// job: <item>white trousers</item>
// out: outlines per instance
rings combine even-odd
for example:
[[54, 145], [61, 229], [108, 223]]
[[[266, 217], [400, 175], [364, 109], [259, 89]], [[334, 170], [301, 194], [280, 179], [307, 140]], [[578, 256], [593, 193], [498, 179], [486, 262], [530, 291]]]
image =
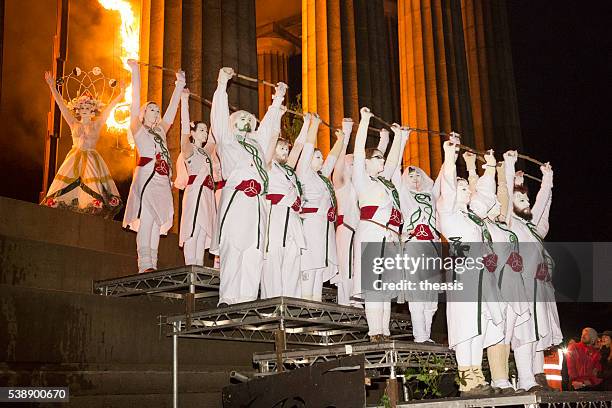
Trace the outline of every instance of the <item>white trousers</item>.
[[252, 301], [257, 300], [261, 277], [263, 258], [262, 251], [253, 246], [245, 250], [239, 249], [231, 245], [231, 240], [225, 240], [220, 249], [220, 273], [219, 304], [224, 303], [231, 304]]
[[543, 350], [541, 351], [534, 351], [533, 364], [533, 371], [534, 375], [544, 373], [544, 352]]
[[409, 307], [413, 332], [414, 340], [416, 342], [424, 342], [430, 339], [433, 316], [437, 310], [437, 302], [409, 302]]
[[391, 302], [383, 302], [381, 301], [371, 302], [365, 301], [365, 309], [366, 317], [369, 328], [368, 335], [370, 336], [379, 335], [390, 336], [390, 328]]
[[146, 206], [143, 206], [141, 211], [140, 224], [137, 234], [136, 240], [137, 244], [138, 264], [138, 272], [141, 273], [148, 269], [157, 269], [157, 261], [158, 249], [160, 238], [160, 226], [155, 221], [155, 217], [148, 211]]
[[261, 298], [265, 299], [279, 296], [283, 296], [301, 298], [302, 292], [300, 282], [300, 250], [294, 241], [288, 241], [285, 247], [271, 248], [267, 254], [263, 262], [263, 267], [261, 283]]
[[458, 366], [482, 366], [484, 335], [479, 335], [457, 344], [455, 347], [455, 351], [457, 363]]
[[204, 264], [205, 247], [207, 238], [207, 234], [203, 227], [199, 227], [195, 229], [193, 236], [184, 241], [183, 249], [185, 261], [185, 265], [196, 265], [203, 266]]
[[514, 349], [514, 357], [518, 374], [518, 388], [527, 390], [537, 384], [534, 377], [534, 357], [536, 345], [536, 342], [531, 342]]

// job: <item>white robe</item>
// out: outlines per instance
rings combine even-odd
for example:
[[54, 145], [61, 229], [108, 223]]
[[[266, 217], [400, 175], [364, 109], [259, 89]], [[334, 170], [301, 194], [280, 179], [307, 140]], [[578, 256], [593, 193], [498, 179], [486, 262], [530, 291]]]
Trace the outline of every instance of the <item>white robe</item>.
[[[456, 294], [451, 291], [447, 292], [447, 316], [449, 348], [453, 349], [459, 344], [483, 334], [483, 348], [497, 343], [503, 339], [503, 330], [494, 323], [500, 321], [499, 310], [490, 308], [491, 304], [484, 297], [478, 298], [478, 293], [486, 294], [480, 284], [481, 278], [487, 272], [485, 268], [480, 269], [476, 267], [460, 273], [450, 270], [447, 276], [450, 282], [456, 280], [463, 284], [464, 290], [462, 294]], [[465, 254], [468, 258], [476, 259], [486, 252], [483, 240], [483, 228], [470, 218], [469, 214], [461, 209], [456, 202], [456, 169], [454, 163], [444, 163], [439, 177], [441, 192], [437, 203], [438, 219], [441, 233], [448, 239], [452, 251], [453, 244], [469, 243], [470, 247]], [[473, 194], [470, 205], [480, 205], [490, 209], [490, 204], [483, 202], [487, 195], [479, 194]], [[458, 295], [461, 301], [453, 301]], [[493, 190], [495, 184], [493, 179]]]
[[[203, 148], [199, 148], [193, 145], [193, 154], [185, 160], [181, 152], [177, 161], [177, 180], [175, 180], [175, 187], [184, 189], [179, 237], [179, 246], [183, 246], [186, 240], [194, 236], [197, 227], [206, 235], [204, 248], [209, 249], [216, 228], [217, 208], [214, 193], [214, 184], [212, 164], [212, 158]], [[190, 178], [193, 180], [191, 184], [187, 184]]]
[[300, 281], [300, 266], [299, 257], [302, 249], [307, 248], [301, 219], [299, 215], [301, 207], [301, 197], [298, 178], [295, 171], [286, 168], [275, 161], [273, 161], [269, 174], [269, 191], [266, 197], [269, 204], [269, 210], [266, 228], [266, 239], [263, 272], [261, 288], [261, 298], [280, 296], [301, 297]]
[[355, 250], [354, 243], [355, 234], [359, 219], [359, 211], [357, 194], [351, 180], [345, 182], [341, 188], [335, 190], [338, 206], [338, 216], [342, 223], [337, 226], [336, 233], [336, 239], [338, 266], [338, 273], [331, 281], [331, 283], [347, 282], [353, 278], [354, 274], [354, 258], [360, 254], [359, 249]]
[[[142, 125], [133, 138], [141, 161], [146, 158], [151, 160], [143, 166], [136, 166], [134, 172], [122, 225], [138, 232], [140, 224], [140, 217], [144, 211], [155, 216], [155, 223], [160, 226], [160, 234], [165, 235], [172, 226], [174, 210], [171, 188], [171, 170], [168, 175], [162, 175], [155, 171], [157, 158], [164, 159], [163, 151], [167, 148], [166, 135], [162, 128], [158, 127], [156, 131], [158, 138], [152, 134]], [[165, 161], [170, 165], [169, 156]]]
[[301, 214], [306, 242], [306, 249], [301, 252], [301, 271], [316, 270], [323, 274], [322, 278], [323, 282], [327, 281], [337, 274], [337, 260], [335, 226], [335, 215], [337, 211], [332, 194], [321, 176], [325, 177], [329, 179], [335, 163], [335, 156], [328, 156], [321, 170], [321, 175], [317, 174], [311, 167], [311, 162], [315, 147], [309, 143], [305, 143], [297, 168], [297, 172], [303, 188], [303, 209], [317, 209], [311, 213], [305, 212]]
[[226, 183], [222, 190], [218, 212], [217, 228], [211, 248], [211, 252], [220, 256], [220, 284], [219, 303], [233, 304], [257, 299], [261, 276], [268, 208], [265, 198], [268, 176], [264, 153], [267, 149], [273, 135], [280, 127], [280, 120], [282, 113], [280, 109], [282, 98], [272, 104], [256, 131], [250, 133], [245, 137], [235, 134], [231, 128], [227, 93], [224, 85], [220, 83], [214, 94], [211, 112], [211, 129], [217, 140], [217, 151], [220, 156]]

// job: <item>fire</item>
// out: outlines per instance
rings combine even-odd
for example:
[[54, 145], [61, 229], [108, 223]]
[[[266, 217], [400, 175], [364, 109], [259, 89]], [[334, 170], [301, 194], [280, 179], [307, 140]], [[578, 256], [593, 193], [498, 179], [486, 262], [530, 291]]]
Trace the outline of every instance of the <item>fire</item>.
[[[121, 25], [120, 29], [121, 59], [124, 68], [129, 72], [129, 67], [127, 63], [128, 58], [138, 60], [140, 51], [139, 38], [139, 24], [134, 15], [131, 4], [128, 0], [98, 0], [99, 4], [107, 10], [118, 11], [120, 15]], [[106, 123], [109, 130], [120, 131], [128, 130], [129, 120], [118, 122], [115, 117], [116, 110], [122, 110], [129, 109], [131, 102], [131, 96], [132, 86], [130, 82], [126, 87], [124, 100], [117, 105], [109, 117]]]

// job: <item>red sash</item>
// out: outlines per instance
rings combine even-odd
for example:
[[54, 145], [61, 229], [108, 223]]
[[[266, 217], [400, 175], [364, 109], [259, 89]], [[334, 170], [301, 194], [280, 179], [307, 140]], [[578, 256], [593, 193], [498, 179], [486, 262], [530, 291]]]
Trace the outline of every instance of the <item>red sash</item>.
[[[360, 208], [360, 220], [371, 220], [374, 216], [379, 207], [380, 206], [365, 206]], [[394, 208], [392, 208], [390, 217], [387, 225], [392, 225], [398, 227], [402, 224], [402, 217], [401, 212]]]
[[242, 191], [249, 197], [254, 197], [260, 194], [262, 190], [260, 183], [253, 179], [244, 180], [234, 188], [237, 190]]

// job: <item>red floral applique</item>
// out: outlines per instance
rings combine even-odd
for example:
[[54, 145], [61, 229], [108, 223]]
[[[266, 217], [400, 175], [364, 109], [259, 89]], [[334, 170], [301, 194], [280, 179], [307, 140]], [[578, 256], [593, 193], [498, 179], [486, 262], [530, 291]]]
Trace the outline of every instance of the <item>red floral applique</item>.
[[209, 175], [208, 174], [204, 180], [203, 185], [208, 188], [212, 190], [214, 189], [214, 183], [212, 177]]
[[165, 159], [162, 158], [161, 153], [157, 153], [156, 155], [155, 164], [155, 172], [156, 172], [161, 175], [169, 175], [169, 166]]
[[302, 203], [300, 197], [297, 197], [294, 203], [293, 203], [291, 207], [294, 211], [299, 212], [301, 208]]
[[327, 214], [327, 218], [329, 222], [335, 222], [336, 218], [336, 208], [334, 207], [330, 207], [328, 210]]
[[508, 264], [514, 272], [522, 272], [523, 268], [523, 260], [521, 255], [517, 252], [512, 252], [508, 258], [506, 262], [507, 266]]
[[58, 203], [55, 199], [51, 198], [49, 198], [45, 201], [45, 205], [51, 207], [57, 207]]
[[541, 281], [550, 281], [549, 273], [547, 264], [543, 262], [538, 265], [536, 273], [535, 278]]
[[496, 253], [492, 253], [487, 255], [483, 258], [483, 262], [487, 270], [492, 273], [496, 270], [497, 266], [498, 257]]
[[118, 205], [120, 201], [119, 200], [117, 197], [113, 197], [109, 200], [109, 204], [114, 207]]
[[102, 206], [102, 202], [100, 200], [96, 199], [92, 201], [94, 208], [101, 208]]
[[242, 191], [249, 197], [253, 197], [261, 193], [261, 185], [260, 183], [253, 179], [248, 179], [250, 180], [245, 180], [238, 184], [235, 189], [238, 190]]
[[398, 227], [402, 224], [403, 220], [402, 213], [394, 207], [393, 207], [391, 211], [389, 222], [390, 225], [398, 226]]
[[418, 224], [414, 229], [411, 234], [413, 236], [418, 240], [433, 240], [434, 236], [429, 226], [425, 224]]

